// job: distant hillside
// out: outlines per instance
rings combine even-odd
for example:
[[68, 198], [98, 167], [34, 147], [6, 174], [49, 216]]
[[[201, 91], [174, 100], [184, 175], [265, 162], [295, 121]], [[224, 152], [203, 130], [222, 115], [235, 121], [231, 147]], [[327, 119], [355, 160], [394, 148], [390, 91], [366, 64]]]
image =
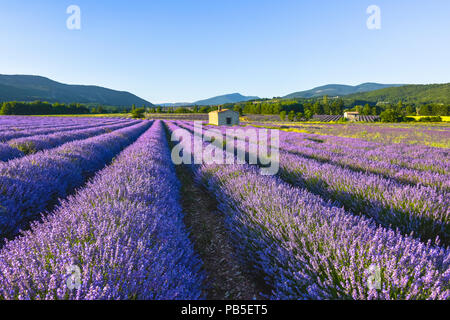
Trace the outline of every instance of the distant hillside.
[[234, 94], [229, 94], [215, 97], [208, 99], [198, 101], [193, 104], [202, 106], [213, 105], [217, 105], [230, 103], [234, 103], [243, 102], [247, 101], [260, 99], [259, 97], [253, 96], [244, 96], [238, 93], [232, 93]]
[[247, 101], [260, 99], [259, 97], [253, 96], [244, 96], [239, 93], [235, 93], [231, 94], [223, 95], [203, 100], [201, 100], [191, 103], [163, 103], [158, 105], [168, 107], [191, 106], [195, 105], [200, 106], [220, 105], [230, 103], [246, 102]]
[[404, 86], [399, 84], [387, 84], [369, 83], [365, 83], [360, 85], [354, 86], [334, 84], [327, 85], [315, 88], [310, 90], [293, 93], [283, 97], [288, 99], [301, 98], [310, 98], [321, 97], [327, 95], [331, 97], [339, 96], [343, 96], [357, 93], [368, 92], [385, 88]]
[[111, 106], [130, 106], [134, 104], [137, 106], [147, 105], [152, 107], [151, 103], [128, 92], [117, 91], [97, 86], [71, 85], [63, 84], [44, 77], [24, 75], [0, 75], [0, 102], [9, 101], [33, 101], [38, 100], [51, 102], [70, 103], [99, 104]]
[[183, 102], [179, 102], [181, 103], [163, 103], [157, 104], [158, 106], [165, 107], [180, 107], [189, 106], [193, 106], [193, 103]]
[[417, 85], [408, 85], [400, 87], [391, 88], [387, 88], [370, 92], [349, 95], [345, 97], [346, 100], [365, 101], [374, 103], [379, 102], [398, 103], [400, 100], [405, 103], [412, 104], [435, 103], [439, 103], [450, 104], [450, 83], [445, 84]]

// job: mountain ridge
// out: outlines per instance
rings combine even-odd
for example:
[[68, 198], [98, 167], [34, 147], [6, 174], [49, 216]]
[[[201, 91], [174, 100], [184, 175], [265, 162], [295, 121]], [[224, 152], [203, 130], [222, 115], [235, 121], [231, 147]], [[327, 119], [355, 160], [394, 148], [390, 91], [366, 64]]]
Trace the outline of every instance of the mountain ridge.
[[404, 86], [404, 84], [384, 84], [369, 82], [354, 86], [349, 85], [337, 84], [329, 84], [322, 86], [317, 87], [309, 90], [301, 91], [292, 93], [282, 97], [286, 99], [305, 98], [315, 98], [327, 95], [330, 96], [347, 96], [351, 94], [361, 93], [374, 91], [387, 88]]
[[144, 105], [153, 106], [151, 102], [145, 100], [129, 92], [115, 90], [95, 85], [71, 85], [58, 82], [42, 76], [30, 75], [6, 75], [0, 74], [0, 102], [11, 101], [33, 101], [37, 100], [50, 102], [69, 103], [99, 104], [111, 106], [130, 106], [134, 104], [138, 106]]
[[239, 93], [233, 93], [231, 94], [221, 95], [207, 99], [196, 101], [195, 104], [201, 106], [212, 105], [216, 105], [229, 103], [246, 102], [244, 101], [256, 100], [260, 99], [259, 97], [255, 96], [244, 96]]
[[345, 97], [345, 99], [350, 100], [361, 101], [375, 103], [381, 102], [394, 104], [400, 102], [412, 104], [418, 104], [439, 103], [450, 104], [450, 83], [446, 83], [442, 84], [430, 84], [408, 85], [397, 87], [386, 88], [369, 92], [352, 94]]
[[[0, 75], [0, 102], [11, 101], [46, 101], [52, 103], [78, 103], [122, 107], [128, 107], [134, 104], [139, 107], [145, 105], [149, 107], [155, 107], [155, 105], [129, 92], [110, 89], [95, 85], [71, 85], [58, 82], [42, 76], [28, 75]], [[336, 84], [330, 84], [314, 88], [310, 90], [296, 92], [283, 97], [281, 99], [298, 99], [319, 98], [325, 95], [332, 97], [340, 96], [347, 101], [353, 100], [355, 103], [366, 102], [376, 103], [383, 102], [396, 103], [401, 100], [406, 103], [450, 103], [450, 83], [442, 84], [411, 85], [397, 84], [384, 84], [369, 82], [355, 86]], [[239, 93], [231, 93], [189, 103], [162, 103], [156, 105], [167, 107], [224, 105], [223, 104], [244, 102], [252, 100], [261, 100], [256, 96], [245, 96]]]
[[255, 96], [245, 96], [239, 93], [233, 93], [231, 94], [227, 94], [213, 97], [205, 99], [190, 103], [162, 103], [157, 105], [168, 107], [191, 106], [199, 106], [220, 105], [230, 103], [246, 102], [252, 100], [258, 100], [262, 98]]

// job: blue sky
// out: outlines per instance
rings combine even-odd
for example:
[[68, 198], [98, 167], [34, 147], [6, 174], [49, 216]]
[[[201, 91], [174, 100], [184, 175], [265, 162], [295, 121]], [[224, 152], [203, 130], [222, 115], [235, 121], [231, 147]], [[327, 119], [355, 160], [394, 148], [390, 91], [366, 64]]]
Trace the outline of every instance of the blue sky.
[[[73, 84], [93, 84], [131, 92], [152, 102], [189, 102], [217, 95], [236, 92], [264, 97], [279, 96], [329, 83], [356, 84], [367, 82], [396, 83], [437, 83], [450, 82], [450, 0], [309, 0], [149, 0], [145, 1], [63, 0], [1, 0], [0, 5], [0, 74], [32, 74], [45, 76], [61, 82]], [[381, 8], [381, 30], [370, 30], [366, 27], [367, 7], [373, 4]], [[81, 8], [81, 30], [66, 29], [67, 7], [74, 4]]]

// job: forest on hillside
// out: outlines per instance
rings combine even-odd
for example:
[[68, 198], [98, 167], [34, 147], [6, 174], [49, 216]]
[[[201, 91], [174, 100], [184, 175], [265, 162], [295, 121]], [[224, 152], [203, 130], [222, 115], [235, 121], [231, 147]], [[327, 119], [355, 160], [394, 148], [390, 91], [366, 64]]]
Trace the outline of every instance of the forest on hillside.
[[409, 85], [398, 87], [394, 87], [388, 88], [345, 96], [346, 104], [354, 104], [352, 105], [368, 103], [372, 104], [381, 103], [396, 103], [401, 100], [404, 103], [419, 106], [417, 105], [430, 104], [443, 104], [450, 105], [450, 83], [446, 84], [416, 85]]

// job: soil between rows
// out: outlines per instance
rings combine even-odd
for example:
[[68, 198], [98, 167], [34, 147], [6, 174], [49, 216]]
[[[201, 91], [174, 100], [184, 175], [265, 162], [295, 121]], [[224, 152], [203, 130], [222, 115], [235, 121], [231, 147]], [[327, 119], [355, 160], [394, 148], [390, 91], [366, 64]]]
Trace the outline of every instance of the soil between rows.
[[217, 211], [217, 205], [215, 199], [199, 186], [195, 182], [191, 171], [186, 166], [176, 166], [177, 175], [182, 185], [181, 192], [181, 202], [185, 215], [185, 224], [190, 230], [190, 235], [196, 250], [203, 262], [206, 275], [206, 282], [205, 295], [208, 300], [257, 300], [264, 299], [262, 292], [267, 291], [264, 285], [263, 279], [255, 279], [247, 268], [241, 265], [235, 255], [233, 247], [223, 220], [223, 215]]

